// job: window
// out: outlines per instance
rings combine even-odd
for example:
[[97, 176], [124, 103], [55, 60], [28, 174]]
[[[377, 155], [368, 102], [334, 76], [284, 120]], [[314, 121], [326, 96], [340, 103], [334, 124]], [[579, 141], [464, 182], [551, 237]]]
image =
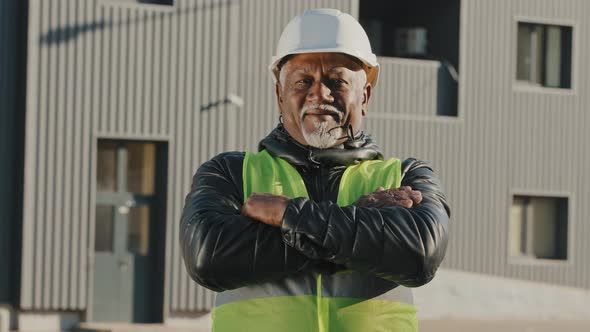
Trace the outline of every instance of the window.
[[[459, 67], [461, 0], [428, 0], [408, 1], [358, 0], [359, 23], [363, 26], [369, 38], [373, 53], [384, 58], [379, 59], [383, 73], [397, 73], [389, 77], [388, 88], [394, 90], [388, 95], [379, 94], [375, 95], [375, 104], [386, 105], [385, 113], [410, 114], [414, 116], [435, 116], [454, 117], [458, 116]], [[397, 59], [398, 57], [414, 59], [418, 61], [408, 61]]]
[[513, 257], [526, 257], [538, 259], [552, 259], [563, 260], [567, 259], [568, 210], [567, 212], [568, 198], [541, 197], [527, 196], [514, 196], [510, 213], [509, 242], [509, 255]]
[[174, 4], [174, 0], [138, 0], [139, 3], [153, 4], [162, 5], [172, 5]]
[[571, 88], [572, 28], [565, 26], [538, 24], [519, 22], [518, 25], [517, 48], [517, 69], [516, 76], [517, 80], [529, 84], [555, 88]]
[[115, 3], [137, 4], [147, 4], [160, 5], [173, 6], [175, 1], [173, 0], [104, 0], [102, 1], [107, 1]]

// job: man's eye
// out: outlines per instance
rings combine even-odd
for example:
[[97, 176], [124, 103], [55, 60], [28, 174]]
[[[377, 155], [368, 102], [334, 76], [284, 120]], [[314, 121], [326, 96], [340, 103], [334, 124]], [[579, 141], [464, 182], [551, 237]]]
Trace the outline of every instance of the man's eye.
[[301, 79], [303, 80], [299, 80], [294, 83], [298, 86], [305, 86], [309, 84], [310, 82], [310, 80], [308, 79]]
[[345, 80], [339, 79], [333, 79], [332, 82], [332, 86], [336, 87], [340, 87], [345, 85], [347, 82]]

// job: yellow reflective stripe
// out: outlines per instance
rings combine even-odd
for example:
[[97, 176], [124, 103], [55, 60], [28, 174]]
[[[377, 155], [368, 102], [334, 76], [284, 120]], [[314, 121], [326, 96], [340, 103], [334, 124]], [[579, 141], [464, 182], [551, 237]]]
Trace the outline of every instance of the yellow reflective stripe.
[[[322, 278], [319, 274], [316, 281], [316, 295], [301, 295], [279, 296], [233, 301], [215, 307], [212, 312], [213, 330], [218, 332], [237, 331], [269, 332], [273, 331], [292, 332], [299, 331], [320, 332], [338, 332], [417, 331], [416, 308], [411, 304], [380, 299], [369, 299], [346, 297], [322, 297]], [[254, 192], [263, 192], [292, 197], [309, 197], [302, 177], [294, 167], [283, 159], [271, 155], [264, 150], [258, 153], [246, 152], [242, 173], [243, 179], [244, 201]], [[389, 189], [399, 187], [401, 180], [401, 161], [397, 159], [364, 161], [357, 165], [348, 167], [343, 174], [339, 188], [337, 204], [341, 206], [350, 205], [362, 195], [372, 192], [379, 186]]]
[[362, 332], [401, 331], [413, 332], [418, 330], [418, 324], [416, 316], [416, 307], [404, 303], [370, 299], [321, 297], [321, 305], [317, 303], [320, 297], [312, 295], [302, 296], [285, 296], [256, 299], [230, 303], [214, 308], [212, 314], [214, 332], [238, 331], [275, 332]]
[[213, 323], [212, 328], [213, 332], [232, 332], [236, 331], [243, 332], [300, 332], [304, 331], [314, 332], [318, 332], [316, 304], [316, 295], [302, 295], [300, 296], [285, 296], [262, 298], [229, 303], [216, 307], [212, 310], [212, 317]]
[[246, 152], [242, 173], [243, 179], [244, 201], [254, 192], [273, 193], [271, 194], [282, 195], [292, 198], [299, 197], [309, 197], [303, 180], [297, 170], [285, 160], [271, 156], [266, 150], [256, 153]]
[[247, 179], [250, 177], [251, 167], [249, 167], [249, 164], [251, 153], [247, 152], [246, 151], [245, 156], [243, 162], [242, 174], [243, 182], [243, 202], [246, 202], [247, 198], [251, 195], [252, 191], [252, 186], [251, 182]]
[[318, 331], [321, 332], [325, 332], [329, 331], [327, 324], [328, 322], [326, 318], [326, 308], [323, 307], [322, 292], [322, 281], [321, 283], [322, 276], [320, 273], [317, 278], [317, 287], [316, 285], [317, 293], [317, 308], [318, 318], [317, 316], [318, 324]]
[[[246, 152], [242, 172], [244, 195], [244, 202], [254, 192], [263, 192], [292, 197], [309, 197], [305, 184], [301, 176], [293, 166], [281, 158], [270, 155], [266, 149], [258, 153]], [[337, 202], [338, 206], [346, 206], [352, 204], [361, 196], [374, 191], [379, 185], [387, 189], [400, 187], [401, 181], [401, 160], [394, 158], [386, 160], [376, 160], [364, 161], [357, 165], [347, 167], [342, 176], [339, 187]]]
[[401, 184], [401, 160], [394, 158], [386, 160], [375, 160], [365, 161], [357, 165], [348, 167], [343, 173], [339, 187], [337, 203], [340, 206], [347, 206], [353, 203], [361, 196], [372, 192], [380, 185], [386, 189], [398, 188]]

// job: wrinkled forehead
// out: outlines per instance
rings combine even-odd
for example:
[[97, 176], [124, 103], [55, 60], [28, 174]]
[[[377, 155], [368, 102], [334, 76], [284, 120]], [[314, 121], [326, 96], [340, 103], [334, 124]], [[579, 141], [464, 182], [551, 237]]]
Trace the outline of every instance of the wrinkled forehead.
[[281, 76], [296, 72], [311, 73], [321, 70], [324, 72], [340, 72], [349, 70], [353, 72], [363, 72], [363, 65], [361, 61], [351, 56], [340, 53], [310, 53], [306, 54], [302, 54], [290, 55], [282, 59], [279, 65]]

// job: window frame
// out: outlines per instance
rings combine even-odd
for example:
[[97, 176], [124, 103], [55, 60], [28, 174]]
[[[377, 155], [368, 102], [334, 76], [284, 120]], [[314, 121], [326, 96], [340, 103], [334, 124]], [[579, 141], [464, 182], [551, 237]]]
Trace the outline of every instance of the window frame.
[[[505, 256], [509, 265], [544, 266], [573, 266], [575, 260], [574, 243], [573, 245], [575, 231], [574, 196], [571, 192], [536, 190], [526, 190], [514, 189], [509, 192], [507, 204], [505, 228], [504, 237], [506, 241], [504, 243]], [[537, 258], [530, 256], [512, 256], [509, 250], [511, 219], [511, 210], [515, 196], [520, 196], [546, 198], [567, 199], [567, 229], [566, 244], [567, 252], [566, 259], [559, 259]]]
[[[579, 67], [578, 63], [579, 27], [579, 22], [576, 20], [560, 19], [556, 19], [544, 17], [520, 16], [514, 16], [512, 28], [513, 47], [511, 60], [512, 66], [511, 70], [513, 91], [517, 92], [546, 93], [565, 96], [578, 95], [578, 75], [575, 69]], [[518, 63], [518, 29], [519, 23], [538, 25], [543, 25], [562, 26], [571, 28], [571, 35], [570, 84], [570, 88], [554, 87], [550, 87], [530, 82], [517, 79]]]
[[112, 7], [133, 9], [137, 9], [150, 10], [162, 12], [173, 12], [177, 10], [178, 2], [177, 0], [172, 0], [172, 4], [143, 3], [138, 0], [97, 0], [99, 5], [103, 6]]

